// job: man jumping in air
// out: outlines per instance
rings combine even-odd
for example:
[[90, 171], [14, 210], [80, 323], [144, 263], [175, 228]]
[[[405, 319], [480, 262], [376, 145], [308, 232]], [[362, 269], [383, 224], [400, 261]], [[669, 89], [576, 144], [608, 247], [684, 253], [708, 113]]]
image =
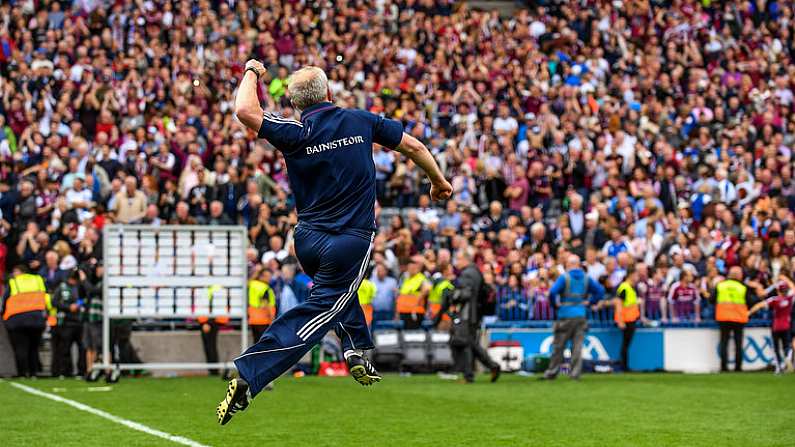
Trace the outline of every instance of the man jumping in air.
[[426, 172], [431, 182], [430, 196], [436, 201], [450, 198], [452, 190], [427, 148], [415, 138], [403, 132], [402, 123], [363, 111], [342, 109], [333, 105], [326, 75], [319, 67], [305, 67], [292, 74], [287, 90], [292, 105], [303, 113], [298, 121], [266, 113], [261, 109], [257, 94], [257, 82], [266, 69], [259, 61], [249, 60], [236, 97], [235, 114], [242, 123], [281, 151], [286, 161], [290, 185], [295, 198], [299, 221], [295, 231], [295, 252], [303, 269], [314, 280], [309, 299], [276, 319], [258, 341], [234, 361], [241, 377], [229, 382], [226, 395], [217, 408], [218, 422], [223, 425], [230, 421], [235, 413], [246, 409], [252, 399], [268, 384], [290, 368], [332, 328], [341, 340], [345, 359], [353, 378], [362, 385], [370, 385], [382, 379], [363, 352], [374, 347], [362, 310], [358, 304], [356, 294], [369, 260], [376, 228], [374, 213], [376, 194], [375, 169], [372, 154], [373, 143], [393, 149], [407, 156]]

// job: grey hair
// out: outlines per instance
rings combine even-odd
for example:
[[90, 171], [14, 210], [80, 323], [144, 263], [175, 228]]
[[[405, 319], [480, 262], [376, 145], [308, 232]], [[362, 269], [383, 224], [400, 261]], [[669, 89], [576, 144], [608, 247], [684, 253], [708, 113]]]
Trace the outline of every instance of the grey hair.
[[328, 80], [326, 75], [322, 69], [314, 66], [307, 66], [293, 73], [288, 83], [288, 91], [290, 100], [292, 104], [296, 109], [303, 110], [313, 105], [327, 100], [328, 86]]

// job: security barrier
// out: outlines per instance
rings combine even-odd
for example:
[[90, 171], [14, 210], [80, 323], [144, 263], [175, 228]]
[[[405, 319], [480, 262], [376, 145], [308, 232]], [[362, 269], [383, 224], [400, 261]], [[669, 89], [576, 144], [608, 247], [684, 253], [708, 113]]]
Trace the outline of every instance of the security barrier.
[[[630, 369], [638, 371], [653, 371], [657, 370], [700, 373], [717, 372], [721, 366], [718, 351], [719, 331], [714, 328], [665, 327], [667, 328], [642, 328], [637, 330], [629, 351]], [[487, 331], [488, 342], [518, 341], [523, 348], [525, 357], [540, 354], [551, 355], [553, 334], [550, 328], [495, 328]], [[759, 370], [768, 367], [775, 359], [772, 341], [769, 328], [749, 327], [744, 330], [743, 351], [743, 370]], [[622, 334], [617, 328], [596, 328], [588, 331], [583, 347], [583, 359], [606, 362], [619, 360]], [[730, 342], [729, 352], [730, 366], [734, 361], [735, 355]]]
[[[537, 326], [541, 323], [555, 320], [555, 309], [549, 299], [547, 290], [541, 293], [521, 288], [511, 288], [505, 286], [496, 288], [496, 305], [495, 314], [498, 321], [512, 326], [516, 323], [531, 326]], [[680, 314], [678, 319], [663, 318], [661, 303], [657, 302], [644, 307], [644, 318], [655, 326], [676, 327], [709, 327], [714, 320], [714, 307], [702, 300], [700, 319], [696, 319], [696, 314]], [[614, 323], [612, 307], [594, 311], [589, 309], [586, 313], [591, 327], [612, 327]], [[769, 315], [767, 310], [756, 314], [749, 324], [753, 326], [765, 326], [769, 324]]]
[[240, 340], [241, 352], [248, 345], [247, 304], [247, 267], [245, 254], [248, 237], [244, 226], [178, 226], [106, 225], [103, 232], [103, 252], [105, 257], [106, 275], [103, 285], [103, 364], [94, 367], [103, 369], [114, 367], [118, 369], [197, 369], [234, 367], [230, 361], [213, 364], [202, 362], [178, 362], [111, 365], [110, 344], [110, 320], [133, 319], [167, 320], [187, 318], [197, 320], [201, 318], [238, 319], [241, 325]]

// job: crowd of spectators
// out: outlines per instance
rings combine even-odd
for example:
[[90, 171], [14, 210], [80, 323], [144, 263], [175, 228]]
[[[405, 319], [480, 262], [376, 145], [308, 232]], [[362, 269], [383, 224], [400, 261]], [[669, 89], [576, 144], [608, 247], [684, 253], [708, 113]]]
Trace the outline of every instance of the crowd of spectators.
[[[297, 118], [285, 94], [290, 72], [309, 63], [326, 69], [336, 103], [394, 117], [431, 149], [454, 188], [453, 198], [437, 208], [428, 198], [429, 185], [415, 166], [395, 152], [374, 147], [380, 229], [374, 247], [373, 280], [379, 287], [375, 310], [389, 311], [400, 276], [412, 258], [421, 255], [428, 275], [442, 270], [455, 250], [472, 250], [487, 281], [500, 289], [499, 313], [511, 319], [549, 318], [548, 290], [569, 252], [583, 256], [588, 274], [615, 288], [631, 264], [640, 268], [648, 316], [669, 320], [709, 317], [703, 300], [730, 265], [742, 265], [750, 285], [765, 288], [780, 274], [789, 275], [795, 261], [795, 185], [793, 177], [795, 50], [795, 5], [782, 1], [717, 2], [685, 0], [536, 2], [506, 17], [445, 0], [312, 1], [182, 0], [99, 1], [10, 0], [0, 3], [0, 267], [22, 264], [46, 273], [101, 261], [101, 229], [109, 223], [247, 225], [252, 245], [248, 257], [252, 271], [269, 270], [273, 283], [290, 292], [305, 285], [291, 253], [291, 231], [297, 220], [282, 157], [264, 140], [257, 140], [230, 113], [245, 60], [257, 57], [268, 69], [259, 93], [264, 109]], [[281, 293], [280, 300], [300, 300], [306, 293]]]

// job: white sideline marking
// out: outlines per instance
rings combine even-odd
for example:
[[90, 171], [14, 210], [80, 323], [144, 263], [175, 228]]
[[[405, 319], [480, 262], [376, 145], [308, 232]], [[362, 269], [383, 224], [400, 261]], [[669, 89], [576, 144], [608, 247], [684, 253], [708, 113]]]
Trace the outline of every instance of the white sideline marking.
[[87, 412], [138, 431], [176, 443], [192, 447], [209, 447], [205, 445], [181, 436], [174, 435], [154, 429], [142, 424], [116, 416], [106, 412], [72, 400], [68, 399], [21, 384], [14, 382], [7, 382], [12, 386], [28, 393], [68, 405], [80, 410]]
[[92, 392], [108, 392], [113, 390], [113, 386], [99, 386], [97, 387], [88, 387], [85, 391]]

